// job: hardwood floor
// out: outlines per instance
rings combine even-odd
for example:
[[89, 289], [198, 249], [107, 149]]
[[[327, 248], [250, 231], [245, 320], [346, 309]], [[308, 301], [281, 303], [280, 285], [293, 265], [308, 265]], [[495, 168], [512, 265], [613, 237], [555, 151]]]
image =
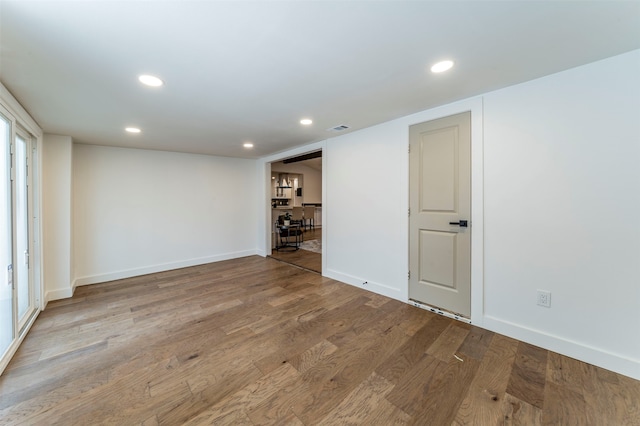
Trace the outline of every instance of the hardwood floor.
[[[321, 254], [301, 249], [293, 251], [285, 251], [287, 250], [278, 251], [274, 249], [272, 252], [271, 257], [278, 260], [316, 272], [321, 273], [322, 271], [322, 259]], [[318, 227], [318, 228], [306, 230], [304, 234], [304, 241], [316, 239], [322, 240], [322, 228]]]
[[640, 425], [640, 382], [567, 357], [383, 297], [268, 258], [250, 257], [78, 288], [72, 299], [51, 302], [39, 318], [0, 380], [0, 424], [69, 425], [173, 425], [244, 424], [331, 425], [354, 424], [496, 425], [511, 424], [537, 425]]

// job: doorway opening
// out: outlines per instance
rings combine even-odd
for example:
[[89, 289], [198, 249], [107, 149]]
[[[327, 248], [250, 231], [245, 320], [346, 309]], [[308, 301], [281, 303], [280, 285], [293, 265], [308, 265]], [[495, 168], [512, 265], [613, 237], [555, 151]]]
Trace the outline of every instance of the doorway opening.
[[271, 258], [318, 273], [322, 273], [322, 153], [321, 150], [271, 163], [270, 187], [271, 191], [270, 203], [271, 215], [270, 225], [271, 229]]

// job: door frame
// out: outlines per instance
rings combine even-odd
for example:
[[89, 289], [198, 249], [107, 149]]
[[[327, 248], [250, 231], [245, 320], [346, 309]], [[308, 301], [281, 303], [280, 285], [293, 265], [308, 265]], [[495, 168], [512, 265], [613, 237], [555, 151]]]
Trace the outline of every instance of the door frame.
[[[471, 227], [471, 312], [470, 321], [475, 325], [482, 326], [484, 314], [484, 221], [483, 146], [483, 101], [481, 97], [477, 97], [412, 115], [406, 125], [406, 144], [409, 145], [409, 126], [469, 111], [471, 112]], [[409, 207], [409, 155], [407, 151], [406, 170], [407, 182], [406, 186], [407, 208]], [[407, 271], [409, 267], [410, 252], [409, 241], [409, 221], [407, 217], [407, 233], [406, 237], [407, 251]], [[415, 302], [408, 298], [409, 280], [407, 279], [406, 289], [407, 295], [407, 303], [418, 306]]]
[[43, 288], [44, 284], [41, 261], [42, 257], [42, 229], [41, 224], [42, 210], [41, 175], [42, 165], [41, 152], [43, 133], [37, 124], [12, 95], [8, 91], [0, 82], [0, 110], [11, 123], [10, 136], [12, 143], [15, 139], [18, 126], [31, 135], [31, 143], [29, 155], [31, 156], [30, 168], [31, 194], [32, 206], [29, 219], [31, 230], [30, 242], [32, 249], [30, 256], [30, 272], [35, 293], [35, 312], [20, 330], [14, 323], [16, 336], [6, 352], [5, 357], [0, 359], [0, 375], [2, 373], [17, 350], [41, 311], [43, 310], [45, 305]]
[[[323, 151], [322, 162], [322, 218], [323, 240], [328, 228], [326, 218], [327, 207], [326, 206], [326, 141], [318, 142], [262, 158], [258, 162], [258, 173], [262, 180], [262, 193], [260, 198], [262, 201], [262, 211], [259, 234], [261, 237], [258, 243], [258, 255], [265, 257], [270, 255], [272, 251], [272, 246], [271, 235], [272, 231], [271, 186], [271, 163], [278, 162], [288, 158], [294, 157], [318, 151]], [[322, 262], [322, 276], [326, 276], [326, 244], [322, 243]]]
[[[38, 239], [35, 220], [39, 215], [37, 211], [36, 194], [37, 188], [36, 181], [37, 171], [35, 165], [35, 157], [37, 153], [37, 141], [35, 136], [21, 125], [17, 124], [13, 133], [14, 153], [13, 166], [17, 168], [17, 137], [21, 138], [25, 141], [27, 174], [25, 183], [27, 210], [27, 250], [29, 254], [27, 273], [27, 278], [29, 289], [29, 307], [27, 313], [21, 318], [18, 311], [18, 333], [22, 335], [33, 316], [37, 314], [40, 309], [41, 292], [34, 266], [34, 261], [37, 256], [36, 242]], [[18, 292], [19, 278], [16, 263], [21, 260], [20, 253], [14, 252], [14, 282], [16, 286], [16, 297]], [[17, 246], [17, 226], [18, 216], [13, 215], [14, 251]], [[13, 202], [17, 204], [18, 182], [17, 178], [12, 182], [13, 194]], [[15, 301], [19, 303], [19, 297]]]

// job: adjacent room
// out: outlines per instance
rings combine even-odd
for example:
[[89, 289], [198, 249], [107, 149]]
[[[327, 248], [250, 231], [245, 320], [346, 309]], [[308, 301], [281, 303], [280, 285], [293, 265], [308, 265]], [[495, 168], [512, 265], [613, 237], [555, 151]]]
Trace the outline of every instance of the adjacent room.
[[272, 216], [271, 221], [273, 228], [271, 236], [271, 257], [296, 266], [320, 273], [322, 270], [322, 151], [318, 151], [299, 156], [288, 158], [282, 161], [271, 163], [271, 176], [272, 188], [271, 193]]
[[640, 224], [635, 218], [640, 207], [640, 1], [547, 2], [431, 1], [34, 1], [0, 0], [0, 266], [5, 272], [0, 280], [0, 424], [432, 424], [640, 424]]

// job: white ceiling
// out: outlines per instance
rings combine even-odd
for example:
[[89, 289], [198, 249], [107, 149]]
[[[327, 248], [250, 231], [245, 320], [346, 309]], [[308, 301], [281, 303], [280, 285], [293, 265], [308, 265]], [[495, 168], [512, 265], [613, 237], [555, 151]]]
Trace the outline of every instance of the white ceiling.
[[[640, 48], [640, 2], [524, 1], [255, 1], [62, 1], [0, 0], [0, 80], [31, 114], [45, 132], [72, 136], [76, 142], [252, 158], [256, 158], [337, 135], [325, 129], [346, 123], [352, 131], [416, 112]], [[167, 83], [157, 90], [139, 85], [136, 77], [143, 72], [157, 75]], [[456, 66], [446, 74], [431, 74], [428, 67], [444, 58], [455, 60]], [[143, 129], [140, 135], [127, 135], [123, 129], [131, 124]], [[315, 121], [309, 128], [298, 124], [304, 116]], [[256, 144], [252, 151], [241, 148], [246, 140]]]

